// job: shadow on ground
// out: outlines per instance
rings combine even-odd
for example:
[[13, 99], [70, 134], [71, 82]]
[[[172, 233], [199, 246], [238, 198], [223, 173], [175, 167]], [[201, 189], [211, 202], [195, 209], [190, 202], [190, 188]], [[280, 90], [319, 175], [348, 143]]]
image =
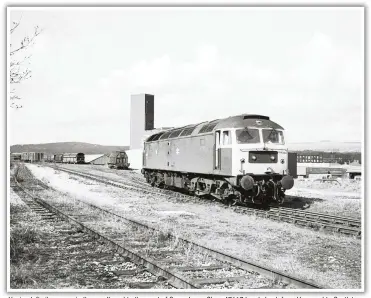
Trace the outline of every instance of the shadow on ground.
[[295, 196], [286, 195], [285, 198], [285, 202], [280, 206], [295, 209], [306, 209], [310, 208], [310, 204], [311, 205], [315, 202], [322, 202], [325, 200], [318, 198], [311, 198]]

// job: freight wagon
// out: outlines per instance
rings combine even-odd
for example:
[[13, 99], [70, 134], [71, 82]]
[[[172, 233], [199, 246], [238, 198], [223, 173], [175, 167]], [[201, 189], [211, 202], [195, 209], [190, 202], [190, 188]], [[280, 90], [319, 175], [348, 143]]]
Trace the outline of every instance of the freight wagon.
[[55, 154], [54, 157], [54, 162], [58, 163], [62, 163], [63, 161], [63, 154]]
[[21, 156], [21, 160], [25, 162], [39, 162], [43, 160], [44, 153], [32, 152], [23, 152]]
[[69, 163], [80, 164], [85, 163], [85, 157], [84, 153], [66, 153], [64, 154], [63, 155], [62, 162], [65, 163]]
[[56, 155], [52, 154], [44, 154], [44, 161], [47, 162], [54, 162], [54, 156]]
[[30, 162], [39, 162], [43, 160], [43, 157], [44, 153], [32, 152], [30, 152], [29, 155]]

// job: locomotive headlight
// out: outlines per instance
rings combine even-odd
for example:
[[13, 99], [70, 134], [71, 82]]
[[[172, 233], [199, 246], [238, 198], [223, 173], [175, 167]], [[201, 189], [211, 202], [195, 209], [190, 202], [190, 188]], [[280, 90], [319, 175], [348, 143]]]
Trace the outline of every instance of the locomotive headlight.
[[273, 155], [269, 158], [273, 161], [275, 160], [275, 156]]
[[252, 157], [252, 160], [256, 161], [257, 159], [258, 158], [254, 155], [252, 155], [251, 159]]

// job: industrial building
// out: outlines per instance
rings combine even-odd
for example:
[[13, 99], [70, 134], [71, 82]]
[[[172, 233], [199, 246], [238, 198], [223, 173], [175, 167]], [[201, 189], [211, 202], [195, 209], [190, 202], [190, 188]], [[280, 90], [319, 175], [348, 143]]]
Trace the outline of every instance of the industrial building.
[[154, 95], [146, 94], [131, 95], [131, 102], [130, 125], [130, 150], [140, 149], [143, 147], [143, 143], [145, 136], [149, 134], [154, 128]]
[[303, 152], [297, 152], [297, 163], [328, 163], [345, 164], [349, 164], [353, 162], [359, 162], [361, 159], [361, 152], [347, 152], [349, 153], [341, 152], [332, 152], [310, 151], [305, 151]]
[[137, 94], [131, 96], [130, 131], [130, 150], [126, 151], [130, 163], [130, 167], [134, 169], [142, 169], [142, 155], [143, 145], [146, 138], [155, 133], [170, 128], [162, 128], [154, 129], [154, 95], [146, 94]]

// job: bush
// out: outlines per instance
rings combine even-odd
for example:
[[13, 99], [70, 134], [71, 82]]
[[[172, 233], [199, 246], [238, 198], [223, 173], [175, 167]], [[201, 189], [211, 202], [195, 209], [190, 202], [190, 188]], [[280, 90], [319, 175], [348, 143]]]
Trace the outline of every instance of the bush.
[[20, 167], [18, 166], [17, 165], [14, 169], [14, 170], [13, 174], [15, 179], [19, 182], [24, 181], [18, 176], [20, 176], [19, 173]]
[[24, 226], [18, 226], [10, 229], [10, 262], [13, 263], [17, 263], [22, 259], [22, 255], [25, 251], [25, 246], [38, 240], [38, 233], [34, 227], [28, 226], [22, 225]]
[[35, 280], [31, 278], [33, 271], [29, 266], [23, 264], [19, 264], [19, 266], [12, 266], [10, 272], [11, 270], [11, 277], [10, 275], [11, 283], [12, 285], [16, 285], [15, 288], [21, 288], [26, 287], [28, 289], [29, 285], [33, 285], [37, 284]]
[[21, 213], [29, 211], [28, 207], [26, 205], [22, 204], [12, 204], [11, 202], [10, 207], [10, 214], [11, 214]]

